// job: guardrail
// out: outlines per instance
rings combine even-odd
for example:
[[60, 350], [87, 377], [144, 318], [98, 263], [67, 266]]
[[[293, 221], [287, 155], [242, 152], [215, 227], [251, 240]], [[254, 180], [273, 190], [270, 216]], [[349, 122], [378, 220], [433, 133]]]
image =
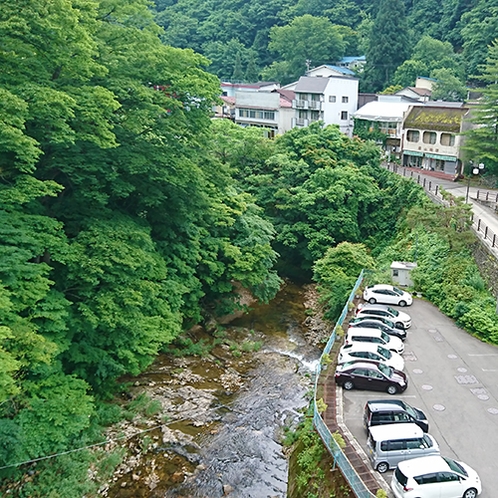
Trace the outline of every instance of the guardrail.
[[[395, 165], [386, 165], [387, 169], [401, 175], [412, 179], [422, 186], [432, 199], [434, 201], [440, 204], [446, 204], [441, 194], [441, 189], [440, 185], [424, 176], [410, 170], [409, 175], [405, 174], [406, 170]], [[498, 257], [498, 234], [492, 231], [482, 218], [472, 213], [471, 218], [473, 231], [478, 237], [484, 241], [494, 254]], [[398, 169], [402, 169], [403, 173], [399, 173]], [[479, 199], [479, 190], [477, 195]], [[498, 194], [496, 194], [496, 198], [498, 199]], [[482, 192], [480, 197], [483, 197]]]
[[322, 360], [324, 355], [329, 354], [336, 340], [336, 331], [338, 327], [342, 325], [349, 311], [349, 303], [353, 301], [357, 291], [363, 280], [364, 276], [364, 271], [362, 270], [335, 326], [323, 351], [316, 371], [314, 391], [314, 407], [313, 422], [314, 426], [334, 460], [334, 464], [338, 465], [347, 481], [357, 498], [375, 498], [375, 495], [370, 492], [357, 473], [355, 469], [333, 437], [332, 434], [317, 409], [317, 393], [318, 381], [322, 368]]

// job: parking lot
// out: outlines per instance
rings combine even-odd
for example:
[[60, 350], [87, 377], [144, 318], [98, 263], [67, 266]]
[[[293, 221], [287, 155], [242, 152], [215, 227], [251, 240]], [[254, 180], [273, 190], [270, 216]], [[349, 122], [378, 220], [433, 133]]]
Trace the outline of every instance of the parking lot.
[[[423, 410], [429, 418], [429, 433], [435, 437], [441, 449], [441, 454], [467, 463], [479, 473], [483, 486], [482, 498], [496, 498], [498, 494], [498, 474], [497, 470], [498, 444], [498, 348], [481, 342], [460, 329], [448, 318], [438, 311], [436, 307], [420, 299], [415, 299], [413, 305], [402, 309], [411, 315], [412, 321], [405, 344], [405, 371], [409, 380], [408, 388], [403, 394], [395, 396]], [[344, 423], [362, 448], [366, 451], [366, 434], [362, 422], [363, 410], [366, 400], [388, 398], [388, 393], [354, 390], [342, 391]], [[382, 475], [389, 484], [392, 471]]]

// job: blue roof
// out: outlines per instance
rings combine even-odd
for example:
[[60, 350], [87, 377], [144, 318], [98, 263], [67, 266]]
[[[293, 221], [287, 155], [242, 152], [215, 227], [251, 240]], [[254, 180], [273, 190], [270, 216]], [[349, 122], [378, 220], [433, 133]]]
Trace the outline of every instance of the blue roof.
[[336, 66], [332, 65], [326, 65], [327, 67], [332, 69], [343, 74], [348, 75], [355, 76], [355, 73], [351, 70], [347, 68], [343, 67]]
[[341, 63], [347, 64], [349, 63], [357, 61], [364, 61], [366, 60], [365, 56], [346, 56], [348, 57], [344, 57], [338, 62]]

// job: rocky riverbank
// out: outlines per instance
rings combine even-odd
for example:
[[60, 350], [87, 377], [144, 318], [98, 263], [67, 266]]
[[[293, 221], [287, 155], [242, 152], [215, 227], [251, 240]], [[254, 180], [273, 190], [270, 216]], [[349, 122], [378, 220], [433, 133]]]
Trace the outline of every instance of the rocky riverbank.
[[133, 380], [130, 395], [135, 400], [143, 398], [143, 412], [132, 420], [123, 421], [109, 432], [109, 438], [116, 440], [105, 449], [109, 451], [125, 446], [126, 453], [110, 482], [100, 490], [100, 496], [130, 498], [165, 496], [214, 498], [218, 496], [249, 497], [286, 497], [288, 463], [281, 444], [284, 428], [294, 428], [303, 417], [303, 409], [308, 406], [313, 374], [321, 349], [320, 345], [328, 338], [330, 328], [320, 317], [317, 292], [313, 286], [299, 287], [289, 283], [269, 305], [258, 305], [249, 313], [236, 319], [210, 336], [200, 328], [190, 333], [195, 340], [204, 341], [209, 352], [202, 356], [176, 357], [162, 354], [145, 373]]

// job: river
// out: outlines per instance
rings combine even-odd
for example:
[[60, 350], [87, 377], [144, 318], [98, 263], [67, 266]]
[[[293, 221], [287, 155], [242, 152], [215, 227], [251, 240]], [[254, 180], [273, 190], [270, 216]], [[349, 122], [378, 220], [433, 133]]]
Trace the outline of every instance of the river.
[[286, 497], [288, 461], [282, 442], [286, 428], [294, 429], [304, 415], [313, 387], [313, 375], [321, 350], [313, 345], [328, 334], [325, 326], [311, 319], [316, 298], [311, 288], [287, 283], [269, 305], [254, 305], [250, 312], [222, 327], [213, 335], [199, 328], [190, 336], [210, 346], [210, 352], [200, 356], [176, 357], [170, 354], [161, 354], [147, 371], [132, 381], [131, 396], [136, 399], [145, 392], [151, 403], [147, 412], [114, 428], [109, 436], [128, 435], [126, 455], [109, 484], [101, 489], [101, 496], [126, 498], [157, 497], [214, 498], [224, 496], [247, 498]]

